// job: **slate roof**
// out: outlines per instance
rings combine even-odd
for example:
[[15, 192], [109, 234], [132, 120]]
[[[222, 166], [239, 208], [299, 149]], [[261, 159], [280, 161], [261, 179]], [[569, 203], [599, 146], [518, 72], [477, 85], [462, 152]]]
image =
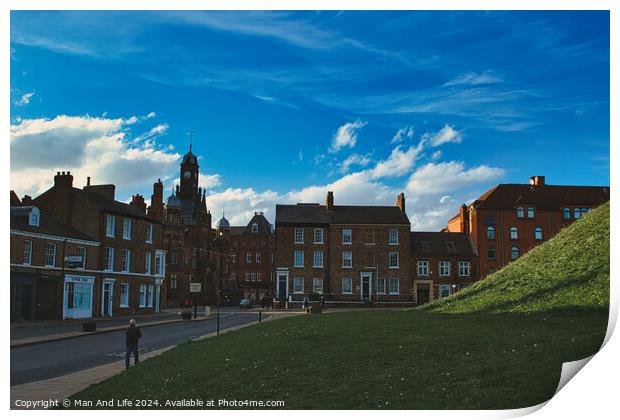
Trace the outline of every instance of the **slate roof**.
[[411, 232], [411, 239], [412, 253], [414, 257], [420, 256], [437, 257], [452, 257], [473, 258], [477, 257], [476, 251], [469, 237], [463, 233], [437, 232]]
[[122, 215], [126, 215], [156, 223], [161, 223], [161, 221], [149, 216], [138, 208], [129, 204], [114, 200], [108, 199], [96, 193], [77, 188], [73, 188], [73, 193], [88, 200], [104, 211]]
[[395, 206], [335, 206], [333, 211], [327, 211], [326, 206], [315, 204], [299, 204], [295, 205], [276, 205], [276, 225], [285, 225], [289, 224], [306, 225], [351, 224], [404, 224], [409, 225], [410, 221], [405, 213]]
[[572, 186], [542, 185], [534, 186], [527, 184], [500, 184], [481, 195], [474, 203], [477, 208], [500, 209], [508, 209], [513, 208], [521, 204], [525, 205], [529, 204], [534, 205], [539, 209], [559, 209], [565, 205], [580, 205], [597, 206], [610, 200], [610, 190], [608, 186]]
[[17, 230], [35, 233], [58, 236], [89, 241], [98, 242], [95, 238], [85, 234], [78, 230], [64, 224], [50, 214], [39, 209], [40, 213], [39, 222], [39, 226], [33, 226], [29, 225], [29, 211], [26, 209], [32, 209], [32, 206], [11, 207], [10, 228]]

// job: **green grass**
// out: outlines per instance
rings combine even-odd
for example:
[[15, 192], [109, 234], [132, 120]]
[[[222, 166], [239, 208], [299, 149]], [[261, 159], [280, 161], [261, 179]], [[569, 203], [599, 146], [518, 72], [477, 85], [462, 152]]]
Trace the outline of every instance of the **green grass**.
[[286, 409], [501, 409], [525, 407], [541, 403], [551, 398], [558, 384], [562, 363], [587, 357], [600, 349], [606, 330], [609, 284], [609, 209], [607, 205], [586, 217], [545, 244], [481, 283], [445, 301], [416, 310], [351, 312], [301, 316], [273, 321], [231, 332], [199, 342], [184, 344], [74, 396], [81, 400], [113, 399], [156, 399], [161, 402], [186, 398], [252, 400], [284, 400]]

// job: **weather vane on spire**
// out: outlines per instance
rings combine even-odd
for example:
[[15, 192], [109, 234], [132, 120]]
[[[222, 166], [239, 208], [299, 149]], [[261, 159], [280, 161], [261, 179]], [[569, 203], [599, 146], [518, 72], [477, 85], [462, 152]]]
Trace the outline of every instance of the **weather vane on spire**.
[[190, 153], [192, 149], [192, 147], [193, 137], [195, 133], [196, 132], [192, 129], [190, 129], [187, 133], [189, 139], [190, 147]]

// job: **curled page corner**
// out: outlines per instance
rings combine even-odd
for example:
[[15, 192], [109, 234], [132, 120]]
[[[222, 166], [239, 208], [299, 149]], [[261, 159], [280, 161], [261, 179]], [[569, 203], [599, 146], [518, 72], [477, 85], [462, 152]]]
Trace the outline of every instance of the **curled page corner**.
[[561, 375], [558, 386], [554, 394], [554, 397], [582, 368], [595, 356], [596, 352], [595, 354], [583, 359], [563, 363], [562, 368]]

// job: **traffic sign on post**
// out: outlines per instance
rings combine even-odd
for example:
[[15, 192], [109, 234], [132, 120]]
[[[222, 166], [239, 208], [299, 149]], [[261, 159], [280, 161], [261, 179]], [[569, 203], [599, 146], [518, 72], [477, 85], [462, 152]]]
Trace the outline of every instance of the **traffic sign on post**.
[[190, 292], [193, 293], [199, 293], [201, 290], [201, 283], [190, 283]]

